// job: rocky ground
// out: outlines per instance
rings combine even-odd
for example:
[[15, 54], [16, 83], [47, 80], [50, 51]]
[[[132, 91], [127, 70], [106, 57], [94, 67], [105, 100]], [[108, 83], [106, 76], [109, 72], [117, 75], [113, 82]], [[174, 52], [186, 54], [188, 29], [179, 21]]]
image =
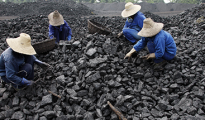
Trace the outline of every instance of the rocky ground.
[[[189, 120], [197, 119], [201, 120], [205, 119], [205, 101], [204, 97], [205, 75], [205, 61], [204, 57], [205, 49], [205, 24], [203, 17], [205, 17], [205, 5], [200, 5], [173, 16], [165, 17], [161, 17], [150, 12], [144, 12], [146, 17], [150, 17], [155, 21], [165, 23], [164, 30], [168, 31], [174, 37], [177, 47], [177, 54], [175, 58], [167, 63], [162, 71], [158, 71], [154, 70], [152, 61], [147, 61], [139, 57], [148, 54], [147, 48], [132, 57], [131, 62], [124, 59], [125, 54], [131, 50], [134, 45], [130, 43], [124, 37], [116, 38], [116, 34], [121, 31], [125, 21], [126, 20], [119, 16], [108, 17], [102, 16], [89, 16], [85, 13], [86, 17], [77, 15], [63, 15], [71, 28], [73, 33], [72, 40], [60, 45], [51, 51], [43, 54], [36, 55], [37, 58], [50, 64], [53, 67], [47, 71], [43, 71], [37, 66], [35, 66], [35, 76], [36, 84], [24, 90], [16, 92], [11, 86], [0, 84], [0, 119], [8, 120], [13, 119], [28, 120], [26, 119], [39, 120], [117, 120], [118, 116], [113, 112], [107, 103], [108, 101], [124, 115], [129, 120], [154, 120], [152, 119], [161, 120], [178, 120], [176, 119]], [[18, 37], [21, 32], [30, 34], [33, 42], [47, 40], [48, 32], [48, 23], [47, 14], [34, 15], [23, 15], [15, 19], [0, 21], [0, 44], [1, 52], [8, 47], [5, 41], [7, 37]], [[97, 34], [90, 34], [87, 25], [87, 19], [91, 19], [107, 27], [112, 32], [107, 35]], [[81, 12], [89, 13], [90, 9], [87, 8]], [[79, 5], [71, 6], [73, 10]], [[58, 95], [52, 95], [49, 91]]]

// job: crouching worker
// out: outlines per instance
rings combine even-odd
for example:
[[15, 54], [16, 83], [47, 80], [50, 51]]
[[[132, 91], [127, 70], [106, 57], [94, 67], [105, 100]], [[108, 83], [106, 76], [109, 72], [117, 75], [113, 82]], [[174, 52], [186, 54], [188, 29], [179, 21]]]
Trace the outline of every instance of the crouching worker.
[[54, 36], [56, 39], [56, 44], [59, 43], [60, 40], [66, 40], [70, 41], [71, 39], [72, 34], [71, 29], [68, 25], [66, 21], [64, 20], [62, 15], [56, 10], [48, 15], [49, 23], [49, 37], [51, 40]]
[[40, 67], [45, 68], [49, 67], [50, 65], [44, 62], [38, 60], [34, 55], [36, 53], [34, 49], [31, 44], [31, 39], [29, 35], [22, 32], [18, 38], [10, 38], [6, 39], [6, 41], [9, 46], [1, 55], [0, 58], [0, 75], [2, 80], [6, 83], [11, 83], [15, 90], [18, 90], [25, 87], [33, 84], [34, 74], [34, 63], [35, 63], [40, 66]]
[[143, 37], [142, 38], [142, 39], [135, 44], [133, 48], [130, 52], [126, 54], [125, 58], [130, 58], [134, 52], [138, 52], [146, 46], [147, 46], [150, 54], [149, 54], [143, 57], [145, 58], [148, 59], [153, 59], [157, 66], [163, 65], [163, 64], [167, 62], [164, 60], [171, 60], [175, 57], [177, 48], [174, 40], [172, 36], [167, 32], [163, 30], [162, 29], [164, 25], [163, 23], [158, 23], [154, 22], [151, 18], [146, 18], [143, 23], [143, 27], [141, 31], [137, 34]]
[[143, 25], [143, 22], [146, 17], [145, 18], [144, 14], [139, 11], [141, 8], [141, 6], [139, 5], [134, 5], [133, 3], [129, 2], [125, 4], [125, 8], [122, 12], [121, 14], [123, 18], [127, 18], [127, 19], [123, 28], [122, 33], [121, 31], [118, 35], [118, 39], [123, 33], [127, 40], [128, 40], [133, 43], [135, 43], [141, 39], [141, 36], [138, 35], [138, 32], [142, 29]]

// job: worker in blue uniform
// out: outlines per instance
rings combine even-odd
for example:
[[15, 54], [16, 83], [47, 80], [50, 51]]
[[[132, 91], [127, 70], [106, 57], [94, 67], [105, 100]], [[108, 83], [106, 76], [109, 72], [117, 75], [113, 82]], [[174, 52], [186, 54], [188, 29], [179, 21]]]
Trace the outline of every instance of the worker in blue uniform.
[[[138, 52], [144, 48], [146, 45], [148, 49], [150, 54], [149, 54], [143, 57], [145, 58], [148, 59], [153, 59], [155, 63], [164, 63], [163, 61], [170, 60], [171, 60], [175, 57], [177, 49], [176, 46], [175, 42], [172, 36], [167, 32], [163, 30], [162, 29], [164, 25], [163, 23], [158, 23], [154, 22], [151, 18], [146, 18], [144, 21], [142, 30], [137, 34], [143, 37], [142, 38], [142, 39], [137, 42], [131, 50], [131, 51], [126, 54], [125, 58], [130, 58], [134, 52]], [[161, 64], [157, 64], [159, 65]]]
[[72, 32], [71, 29], [66, 21], [64, 20], [62, 15], [56, 10], [55, 11], [51, 13], [48, 15], [49, 23], [49, 38], [51, 39], [55, 37], [56, 39], [56, 43], [59, 43], [60, 40], [66, 40], [70, 41], [72, 36]]
[[18, 90], [27, 86], [29, 86], [33, 84], [34, 74], [34, 63], [35, 63], [44, 69], [48, 68], [51, 66], [50, 65], [37, 59], [34, 55], [36, 53], [34, 49], [31, 44], [31, 39], [29, 35], [22, 32], [18, 38], [10, 38], [6, 39], [6, 41], [9, 46], [1, 55], [0, 58], [0, 76], [4, 83], [11, 83], [13, 87], [17, 90]]
[[125, 9], [121, 12], [121, 16], [124, 18], [128, 18], [127, 19], [123, 28], [122, 33], [121, 31], [118, 35], [119, 38], [123, 33], [125, 37], [125, 38], [131, 42], [134, 43], [141, 39], [141, 36], [138, 35], [138, 32], [142, 29], [143, 25], [144, 18], [145, 20], [146, 18], [143, 13], [139, 11], [141, 8], [141, 6], [139, 5], [134, 5], [133, 3], [129, 2], [125, 4]]

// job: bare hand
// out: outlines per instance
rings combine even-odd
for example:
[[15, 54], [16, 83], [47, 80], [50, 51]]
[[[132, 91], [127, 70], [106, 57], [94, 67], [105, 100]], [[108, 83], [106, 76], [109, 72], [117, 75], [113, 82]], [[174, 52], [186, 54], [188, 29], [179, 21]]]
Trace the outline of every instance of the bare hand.
[[119, 32], [121, 33], [118, 33], [117, 37], [120, 38], [122, 36], [123, 32]]
[[154, 59], [155, 57], [155, 53], [150, 53], [152, 54], [149, 54], [145, 56], [141, 57], [144, 58], [148, 59], [146, 60], [150, 59]]
[[147, 59], [148, 55], [146, 55], [139, 58], [146, 59]]
[[128, 58], [128, 62], [129, 61], [132, 55], [132, 53], [128, 52], [130, 53], [127, 53], [125, 57], [124, 58], [124, 59]]

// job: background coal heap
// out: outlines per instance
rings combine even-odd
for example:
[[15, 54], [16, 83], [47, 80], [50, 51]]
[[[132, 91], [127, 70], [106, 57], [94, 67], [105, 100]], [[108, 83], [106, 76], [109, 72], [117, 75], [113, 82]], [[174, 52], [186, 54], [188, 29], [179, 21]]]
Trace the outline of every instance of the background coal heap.
[[[8, 85], [0, 87], [0, 119], [12, 119], [53, 120], [118, 120], [116, 114], [112, 112], [107, 103], [108, 100], [130, 120], [148, 119], [150, 120], [157, 119], [161, 119], [165, 120], [170, 119], [182, 119], [186, 120], [191, 119], [205, 119], [205, 106], [204, 91], [205, 81], [204, 77], [205, 61], [204, 55], [205, 51], [205, 44], [204, 40], [205, 36], [205, 23], [202, 19], [199, 23], [198, 18], [205, 15], [205, 6], [201, 5], [191, 9], [189, 9], [176, 16], [162, 18], [149, 12], [145, 12], [146, 17], [150, 17], [157, 22], [163, 22], [165, 25], [164, 30], [168, 31], [174, 37], [177, 47], [177, 56], [166, 64], [163, 71], [154, 71], [152, 64], [154, 63], [138, 58], [135, 54], [130, 62], [124, 59], [125, 54], [131, 50], [134, 45], [130, 43], [123, 37], [117, 40], [116, 34], [121, 31], [124, 25], [125, 19], [118, 17], [75, 17], [63, 15], [71, 28], [73, 33], [73, 40], [57, 47], [53, 50], [45, 54], [36, 55], [39, 59], [48, 63], [54, 68], [40, 75], [41, 69], [35, 66], [35, 80], [40, 80], [35, 85], [30, 87], [23, 91], [16, 92]], [[5, 41], [7, 37], [18, 37], [20, 32], [25, 32], [31, 35], [33, 42], [46, 39], [48, 35], [48, 22], [47, 15], [30, 15], [12, 20], [0, 21], [1, 47], [2, 51], [8, 47]], [[108, 35], [101, 35], [97, 33], [93, 34], [88, 34], [87, 23], [87, 19], [92, 19], [110, 28], [113, 33]], [[137, 55], [142, 56], [148, 53], [147, 49], [144, 49]], [[51, 91], [61, 96], [61, 98], [52, 95], [47, 91]]]
[[47, 15], [55, 10], [57, 10], [62, 14], [67, 16], [74, 15], [90, 15], [92, 14], [88, 7], [82, 4], [76, 4], [74, 1], [70, 0], [66, 0], [63, 2], [27, 2], [19, 4], [11, 3], [12, 2], [8, 3], [1, 2], [0, 7], [0, 16], [15, 16], [30, 15], [34, 14], [37, 15], [44, 14], [42, 15]]
[[[157, 3], [153, 4], [153, 3], [142, 2], [140, 3], [136, 3], [139, 4], [141, 7], [140, 11], [144, 12], [149, 11], [154, 12], [158, 12], [175, 11], [181, 11], [192, 8], [197, 5], [195, 4], [191, 4], [175, 3]], [[114, 2], [112, 3], [84, 3], [85, 5], [94, 10], [99, 11], [120, 11], [121, 14], [122, 9], [123, 11], [125, 7], [125, 3], [123, 2]]]

